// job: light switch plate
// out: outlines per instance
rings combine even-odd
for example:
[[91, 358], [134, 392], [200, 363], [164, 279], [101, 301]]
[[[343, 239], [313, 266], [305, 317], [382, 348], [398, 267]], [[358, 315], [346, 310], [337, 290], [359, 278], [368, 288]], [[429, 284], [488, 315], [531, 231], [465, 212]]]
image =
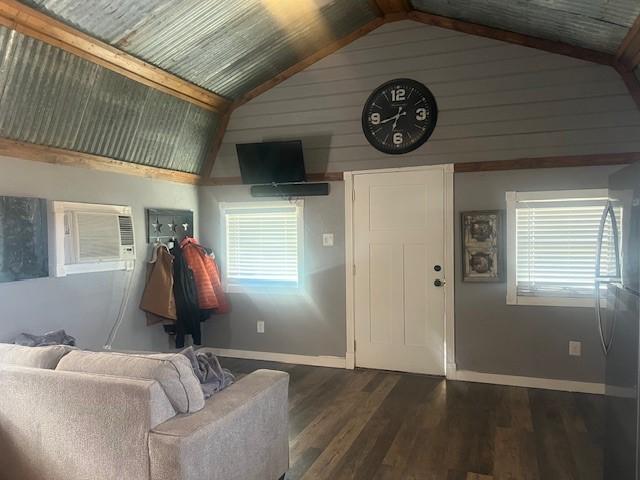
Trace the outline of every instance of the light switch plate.
[[257, 321], [257, 333], [264, 333], [265, 329], [265, 322], [263, 321]]
[[570, 341], [569, 344], [569, 355], [572, 356], [581, 356], [581, 342], [575, 341]]
[[324, 233], [322, 239], [323, 237], [323, 246], [326, 247], [330, 247], [334, 246], [334, 234], [332, 233]]

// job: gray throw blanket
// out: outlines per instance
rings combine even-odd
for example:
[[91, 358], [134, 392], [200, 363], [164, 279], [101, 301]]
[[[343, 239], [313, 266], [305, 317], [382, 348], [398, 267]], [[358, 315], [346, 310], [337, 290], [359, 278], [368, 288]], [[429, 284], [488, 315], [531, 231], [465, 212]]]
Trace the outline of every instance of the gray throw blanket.
[[194, 351], [193, 347], [189, 347], [180, 352], [180, 353], [186, 356], [190, 361], [196, 377], [199, 379], [205, 398], [209, 398], [214, 394], [220, 391], [235, 382], [235, 378], [229, 370], [222, 368], [216, 356], [209, 352]]
[[75, 338], [66, 334], [65, 330], [55, 330], [57, 331], [48, 332], [43, 335], [34, 335], [26, 333], [22, 333], [14, 339], [13, 343], [17, 345], [32, 347], [42, 346], [61, 345], [75, 346], [76, 342]]

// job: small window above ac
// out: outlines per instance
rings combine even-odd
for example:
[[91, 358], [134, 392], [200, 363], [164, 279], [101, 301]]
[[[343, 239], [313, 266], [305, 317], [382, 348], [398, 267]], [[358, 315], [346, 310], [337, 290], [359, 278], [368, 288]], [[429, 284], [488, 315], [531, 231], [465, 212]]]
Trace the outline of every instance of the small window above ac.
[[67, 202], [52, 202], [54, 241], [50, 258], [52, 262], [51, 270], [55, 276], [65, 276], [69, 274], [133, 269], [136, 256], [132, 211], [131, 207]]

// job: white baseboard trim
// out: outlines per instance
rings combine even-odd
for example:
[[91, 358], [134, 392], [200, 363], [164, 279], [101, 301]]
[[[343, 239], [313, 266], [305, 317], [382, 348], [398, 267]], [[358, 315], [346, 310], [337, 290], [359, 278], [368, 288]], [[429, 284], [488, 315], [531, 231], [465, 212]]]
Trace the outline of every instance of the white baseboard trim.
[[[484, 373], [466, 370], [455, 370], [455, 363], [447, 364], [447, 379], [452, 380], [501, 385], [533, 388], [562, 391], [595, 394], [604, 394], [605, 388], [604, 384], [552, 379]], [[354, 369], [354, 354], [347, 354], [347, 357], [323, 356], [314, 356], [268, 352], [203, 347], [199, 350], [210, 352], [221, 357], [225, 357], [278, 362], [283, 363], [346, 369]]]
[[447, 379], [453, 380], [502, 385], [533, 388], [593, 394], [605, 394], [605, 384], [553, 379], [507, 375], [493, 374], [464, 370], [456, 370], [447, 373]]
[[210, 352], [221, 357], [226, 357], [277, 362], [295, 364], [336, 368], [347, 368], [347, 360], [345, 357], [325, 356], [313, 356], [294, 354], [252, 351], [204, 347], [198, 350]]
[[356, 354], [347, 352], [346, 355], [346, 369], [350, 369], [351, 370], [355, 369], [355, 355]]

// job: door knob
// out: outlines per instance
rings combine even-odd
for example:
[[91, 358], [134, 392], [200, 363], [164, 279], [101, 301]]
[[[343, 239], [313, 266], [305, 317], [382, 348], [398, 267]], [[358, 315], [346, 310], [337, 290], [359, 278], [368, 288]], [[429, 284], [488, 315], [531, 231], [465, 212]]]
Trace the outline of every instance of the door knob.
[[439, 287], [440, 287], [444, 286], [446, 282], [441, 280], [442, 279], [436, 279], [434, 282], [434, 286]]

